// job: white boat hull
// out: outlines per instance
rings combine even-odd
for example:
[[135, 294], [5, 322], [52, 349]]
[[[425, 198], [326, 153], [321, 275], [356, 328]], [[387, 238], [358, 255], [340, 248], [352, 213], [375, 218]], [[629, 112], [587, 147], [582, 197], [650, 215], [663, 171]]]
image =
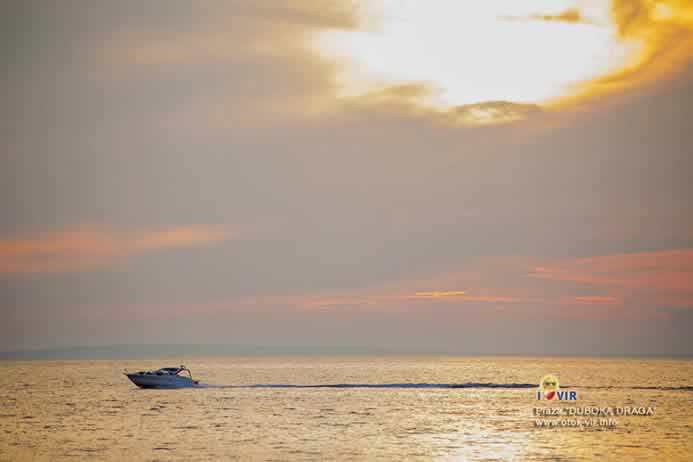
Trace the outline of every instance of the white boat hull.
[[195, 385], [195, 381], [188, 377], [176, 375], [161, 375], [141, 373], [127, 373], [126, 376], [136, 385], [141, 388], [158, 389], [169, 389], [193, 387]]

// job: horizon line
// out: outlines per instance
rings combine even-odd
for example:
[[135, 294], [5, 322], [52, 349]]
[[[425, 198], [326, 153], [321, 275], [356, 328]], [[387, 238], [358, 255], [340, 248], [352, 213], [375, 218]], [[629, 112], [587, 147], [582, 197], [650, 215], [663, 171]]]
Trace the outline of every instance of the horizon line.
[[332, 345], [328, 346], [310, 345], [267, 345], [219, 343], [201, 344], [128, 344], [82, 345], [0, 350], [0, 361], [42, 360], [131, 359], [154, 359], [180, 357], [295, 357], [308, 356], [312, 357], [327, 356], [415, 356], [508, 357], [566, 358], [575, 357], [584, 358], [673, 359], [693, 359], [693, 353], [626, 353], [622, 352], [560, 353], [545, 354], [534, 352], [514, 352], [462, 351], [419, 348], [420, 349], [389, 348], [366, 346]]

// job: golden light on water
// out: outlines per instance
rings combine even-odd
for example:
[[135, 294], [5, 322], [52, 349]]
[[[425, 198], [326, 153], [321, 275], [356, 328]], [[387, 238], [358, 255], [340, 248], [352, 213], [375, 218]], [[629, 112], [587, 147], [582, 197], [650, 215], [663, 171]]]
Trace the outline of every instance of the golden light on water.
[[[611, 19], [610, 2], [597, 0], [579, 3], [555, 0], [529, 1], [507, 0], [489, 0], [482, 2], [463, 2], [452, 0], [425, 2], [405, 0], [362, 0], [357, 11], [361, 27], [354, 30], [329, 30], [320, 34], [317, 44], [320, 54], [343, 64], [337, 81], [342, 97], [362, 96], [379, 92], [386, 88], [416, 84], [424, 85], [431, 92], [422, 92], [414, 98], [418, 104], [439, 109], [492, 101], [503, 101], [526, 104], [546, 104], [554, 100], [578, 93], [585, 82], [614, 73], [637, 63], [645, 49], [643, 40], [619, 38], [617, 27]], [[667, 9], [663, 6], [656, 10], [658, 15], [667, 16]]]

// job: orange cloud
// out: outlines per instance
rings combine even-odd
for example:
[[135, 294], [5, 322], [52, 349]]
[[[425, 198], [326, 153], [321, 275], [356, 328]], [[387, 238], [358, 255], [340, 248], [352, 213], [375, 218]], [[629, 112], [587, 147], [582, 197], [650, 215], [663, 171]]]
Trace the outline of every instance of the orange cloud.
[[575, 302], [581, 304], [616, 304], [620, 302], [616, 297], [608, 296], [581, 296], [573, 298]]
[[609, 306], [623, 308], [622, 314], [632, 317], [648, 318], [671, 316], [665, 309], [678, 308], [693, 308], [693, 249], [688, 249], [653, 252], [646, 252], [592, 257], [565, 261], [535, 267], [530, 274], [532, 278], [548, 282], [569, 283], [590, 287], [603, 294], [576, 298], [575, 302], [585, 305], [593, 305], [608, 308]]
[[[347, 293], [298, 297], [293, 300], [292, 307], [305, 309], [335, 309], [348, 308], [381, 309], [415, 312], [422, 308], [466, 306], [473, 308], [460, 311], [460, 315], [470, 319], [503, 318], [541, 318], [597, 319], [613, 317], [648, 318], [661, 316], [660, 308], [693, 306], [693, 249], [646, 252], [574, 259], [554, 262], [539, 262], [534, 259], [515, 257], [481, 258], [470, 262], [459, 270], [440, 274], [426, 279], [403, 281], [399, 284]], [[448, 289], [420, 290], [425, 287], [465, 287], [465, 291]]]
[[[464, 291], [453, 290], [423, 291], [389, 290], [384, 288], [369, 290], [361, 290], [350, 293], [319, 295], [306, 295], [302, 297], [289, 297], [284, 300], [287, 304], [297, 308], [308, 309], [330, 309], [352, 307], [372, 307], [399, 309], [406, 310], [412, 306], [407, 304], [413, 302], [456, 303], [476, 302], [489, 303], [517, 303], [524, 300], [517, 297], [499, 296], [479, 294], [468, 294]], [[403, 286], [410, 285], [409, 281], [402, 283]]]
[[510, 21], [525, 21], [529, 20], [551, 22], [560, 22], [572, 24], [589, 23], [582, 15], [580, 11], [576, 8], [572, 8], [556, 14], [534, 14], [528, 17], [508, 16], [503, 16], [500, 18]]
[[[634, 318], [648, 319], [667, 315], [658, 311], [660, 307], [678, 307], [693, 306], [693, 249], [584, 258], [549, 263], [523, 257], [492, 257], [473, 259], [458, 269], [424, 278], [400, 281], [389, 285], [334, 293], [301, 295], [258, 300], [253, 309], [259, 309], [269, 305], [307, 311], [351, 309], [373, 311], [394, 311], [414, 316], [424, 316], [431, 310], [441, 310], [440, 317], [448, 322], [458, 322], [506, 319], [583, 319]], [[239, 304], [249, 306], [247, 300]]]
[[201, 245], [227, 239], [232, 236], [223, 229], [205, 226], [194, 226], [155, 231], [115, 231], [83, 227], [71, 230], [40, 233], [30, 237], [4, 239], [0, 239], [0, 273], [12, 274], [50, 273], [87, 270], [101, 267], [115, 260], [160, 250]]
[[[591, 95], [596, 96], [617, 91], [621, 91], [672, 76], [679, 71], [693, 59], [693, 4], [688, 0], [611, 0], [610, 19], [615, 27], [619, 39], [623, 42], [638, 45], [641, 50], [637, 59], [621, 70], [586, 83], [583, 91], [577, 98]], [[571, 101], [575, 98], [568, 97], [557, 100], [557, 105]]]
[[575, 9], [568, 9], [556, 15], [534, 15], [530, 18], [537, 20], [552, 22], [556, 22], [577, 23], [584, 22], [584, 19], [581, 14], [579, 10]]
[[585, 258], [546, 266], [535, 267], [533, 277], [549, 280], [566, 281], [592, 285], [611, 286], [633, 289], [654, 289], [684, 291], [693, 291], [693, 249], [635, 253]]
[[433, 298], [456, 297], [465, 295], [465, 291], [429, 291], [427, 292], [424, 291], [420, 292], [416, 292], [414, 296], [418, 298], [424, 298], [428, 299]]

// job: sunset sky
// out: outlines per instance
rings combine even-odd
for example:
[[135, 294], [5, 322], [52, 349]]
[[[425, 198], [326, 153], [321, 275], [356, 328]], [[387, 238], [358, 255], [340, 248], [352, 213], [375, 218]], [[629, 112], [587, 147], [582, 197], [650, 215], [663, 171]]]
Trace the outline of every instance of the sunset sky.
[[2, 2], [2, 77], [0, 190], [0, 351], [63, 346], [153, 343], [352, 346], [414, 352], [557, 354], [693, 354], [693, 3], [686, 0], [493, 0], [474, 2], [446, 0], [246, 0], [224, 1], [52, 1]]

